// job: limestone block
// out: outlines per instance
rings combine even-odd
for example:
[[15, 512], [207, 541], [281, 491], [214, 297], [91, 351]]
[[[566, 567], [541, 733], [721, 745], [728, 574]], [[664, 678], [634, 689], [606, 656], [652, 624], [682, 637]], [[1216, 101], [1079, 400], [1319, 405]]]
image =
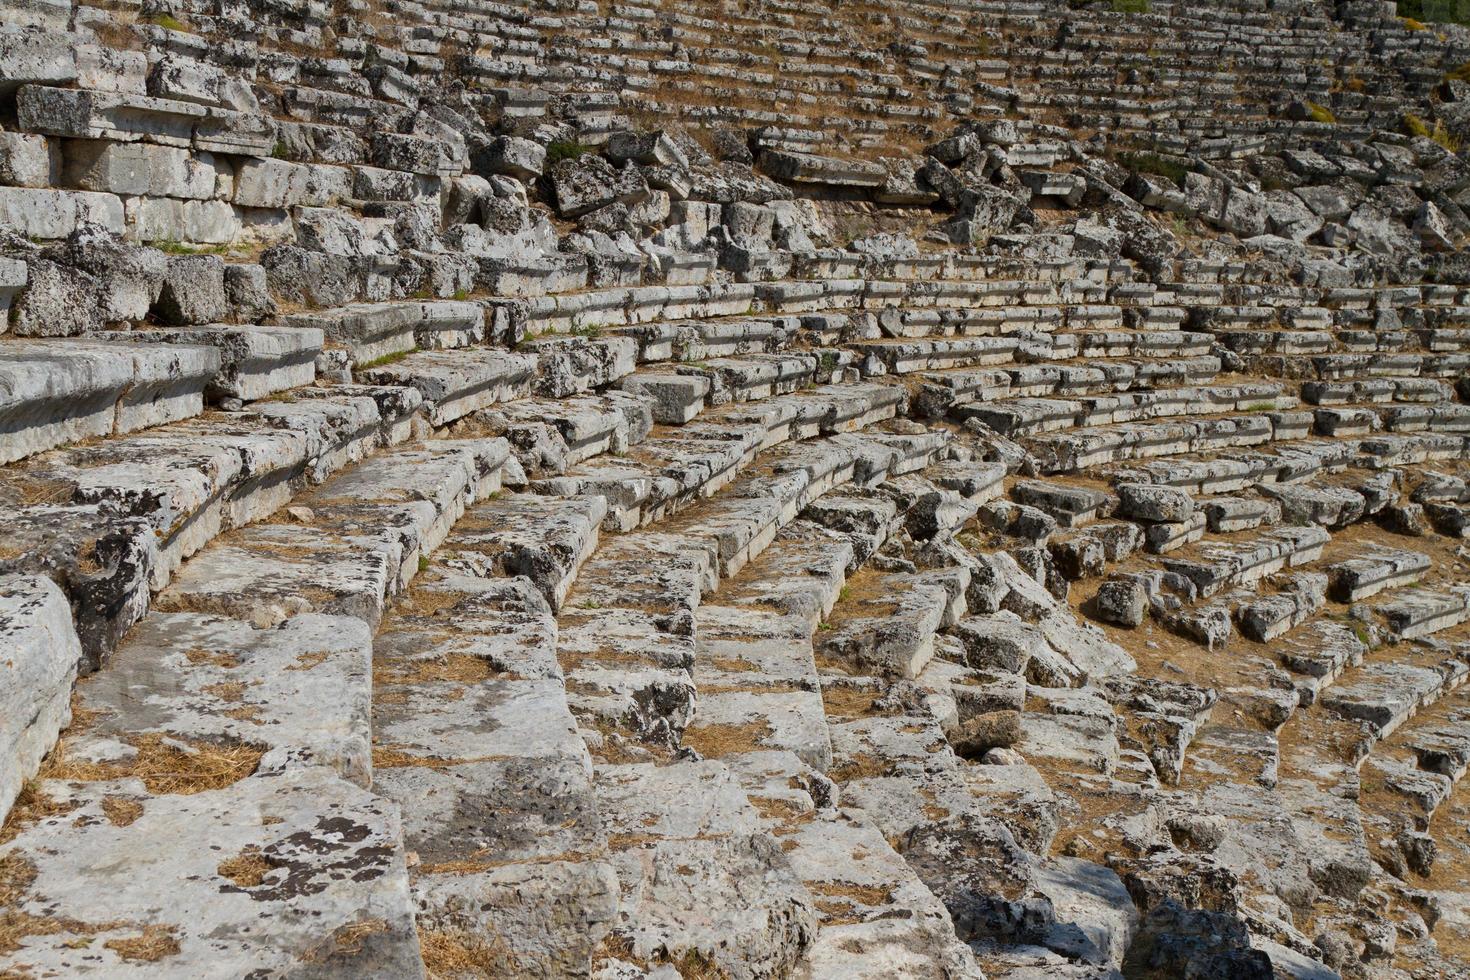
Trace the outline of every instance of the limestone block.
[[281, 159], [246, 159], [236, 170], [234, 182], [234, 202], [240, 206], [256, 208], [289, 208], [303, 203], [307, 195], [307, 168]]
[[121, 234], [125, 229], [123, 200], [111, 194], [25, 188], [0, 187], [0, 230], [12, 231], [23, 236], [44, 239], [63, 239], [83, 224], [96, 224], [113, 233]]
[[56, 183], [55, 157], [51, 143], [45, 136], [4, 132], [0, 134], [0, 185], [36, 188], [46, 188]]
[[[72, 83], [77, 80], [77, 38], [60, 32], [20, 29], [12, 29], [8, 26], [0, 32], [0, 93], [10, 93], [20, 86], [30, 83], [57, 85]], [[6, 25], [12, 23], [7, 16]]]
[[128, 223], [139, 240], [150, 242], [166, 241], [211, 244], [227, 244], [235, 240], [240, 231], [240, 221], [229, 203], [222, 201], [195, 201], [155, 198], [134, 198], [127, 202]]
[[212, 154], [193, 155], [187, 149], [139, 143], [121, 143], [102, 140], [67, 140], [64, 152], [63, 180], [66, 184], [87, 190], [120, 194], [200, 200], [214, 199], [219, 188], [220, 172]]
[[52, 748], [61, 729], [71, 720], [70, 697], [82, 650], [73, 627], [69, 604], [58, 586], [45, 577], [12, 575], [0, 578], [0, 646], [7, 652], [0, 660], [0, 821], [4, 817], [25, 782], [36, 774], [42, 757]]

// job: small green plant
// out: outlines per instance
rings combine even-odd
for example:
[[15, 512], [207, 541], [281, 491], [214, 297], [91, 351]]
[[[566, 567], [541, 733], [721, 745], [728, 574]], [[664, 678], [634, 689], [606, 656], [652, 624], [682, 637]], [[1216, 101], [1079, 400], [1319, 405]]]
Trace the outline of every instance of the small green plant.
[[1329, 124], [1336, 124], [1337, 121], [1335, 115], [1330, 108], [1314, 102], [1309, 101], [1305, 103], [1310, 117], [1314, 122]]
[[1422, 118], [1412, 113], [1405, 113], [1402, 118], [1403, 126], [1411, 136], [1425, 138], [1433, 141], [1447, 151], [1453, 153], [1457, 153], [1460, 147], [1460, 141], [1450, 134], [1443, 125], [1443, 121], [1436, 119], [1432, 128]]
[[1446, 81], [1457, 81], [1470, 83], [1470, 62], [1466, 62], [1446, 73], [1444, 77]]
[[817, 625], [817, 630], [823, 632], [828, 632], [834, 629], [833, 625], [829, 622], [824, 622]]
[[1162, 177], [1169, 180], [1178, 186], [1182, 185], [1188, 170], [1184, 164], [1150, 152], [1125, 152], [1118, 155], [1119, 164], [1137, 173]]
[[575, 160], [593, 151], [593, 147], [576, 140], [569, 139], [554, 141], [548, 145], [546, 155], [547, 165], [553, 165], [568, 160]]
[[1147, 14], [1150, 10], [1150, 0], [1111, 0], [1111, 8], [1115, 14]]
[[572, 327], [569, 332], [570, 335], [590, 339], [595, 339], [601, 336], [601, 327], [595, 324], [587, 324]]
[[153, 242], [153, 247], [166, 254], [183, 256], [220, 254], [228, 251], [229, 246], [221, 244], [200, 246], [183, 243], [176, 240], [168, 239]]
[[387, 354], [364, 363], [356, 365], [355, 370], [360, 371], [373, 369], [391, 365], [400, 361], [418, 349], [414, 348], [409, 350]]
[[277, 140], [274, 144], [271, 151], [271, 157], [275, 159], [288, 159], [289, 155], [289, 150], [286, 143], [282, 140]]
[[469, 295], [469, 291], [464, 289], [458, 289], [453, 294], [452, 298], [457, 301], [464, 301], [468, 299]]
[[418, 560], [418, 573], [423, 574], [429, 568], [430, 562], [427, 556], [421, 555]]
[[1266, 401], [1249, 404], [1244, 406], [1242, 410], [1246, 412], [1263, 412], [1272, 411], [1277, 408], [1273, 402]]
[[1357, 620], [1350, 620], [1349, 625], [1357, 639], [1366, 647], [1371, 649], [1373, 647], [1372, 638], [1366, 626], [1361, 622]]
[[579, 604], [579, 608], [590, 610], [598, 610], [603, 608], [601, 603], [594, 600], [588, 600]]
[[186, 26], [177, 18], [170, 14], [164, 13], [152, 14], [148, 19], [148, 22], [158, 27], [169, 30], [182, 32], [187, 30]]

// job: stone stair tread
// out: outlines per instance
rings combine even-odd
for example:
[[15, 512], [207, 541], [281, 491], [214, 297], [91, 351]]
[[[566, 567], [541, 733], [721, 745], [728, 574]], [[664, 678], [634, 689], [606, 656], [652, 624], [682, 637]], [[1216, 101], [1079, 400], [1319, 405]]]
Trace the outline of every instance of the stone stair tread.
[[150, 343], [122, 344], [72, 338], [6, 339], [0, 345], [0, 389], [5, 394], [0, 409], [7, 436], [0, 444], [0, 463], [9, 463], [67, 443], [94, 437], [121, 434], [196, 416], [203, 411], [203, 393], [220, 369], [220, 354], [213, 346]]
[[416, 573], [417, 557], [436, 548], [469, 501], [498, 487], [500, 471], [510, 453], [503, 440], [475, 443], [436, 442], [430, 446], [395, 451], [368, 471], [358, 468], [330, 481], [297, 503], [310, 514], [310, 524], [262, 523], [239, 531], [194, 558], [156, 600], [155, 607], [164, 611], [208, 611], [238, 616], [258, 626], [274, 625], [296, 613], [314, 611], [353, 615], [376, 627], [385, 599]]
[[535, 376], [535, 361], [531, 356], [488, 349], [470, 349], [451, 351], [421, 351], [410, 353], [383, 366], [361, 368], [355, 373], [358, 380], [377, 385], [404, 385], [416, 388], [423, 396], [431, 422], [436, 426], [448, 425], [469, 414], [500, 402], [514, 399], [529, 392]]
[[[57, 925], [38, 927], [0, 961], [12, 967], [113, 975], [193, 976], [258, 969], [297, 970], [328, 960], [349, 971], [419, 978], [423, 968], [395, 806], [317, 766], [252, 777], [192, 795], [151, 794], [135, 779], [89, 783], [43, 782], [42, 789], [58, 812], [26, 826], [4, 849], [4, 860], [26, 870], [15, 911]], [[99, 921], [98, 888], [106, 894], [104, 921]], [[189, 909], [187, 916], [159, 912], [166, 908]]]

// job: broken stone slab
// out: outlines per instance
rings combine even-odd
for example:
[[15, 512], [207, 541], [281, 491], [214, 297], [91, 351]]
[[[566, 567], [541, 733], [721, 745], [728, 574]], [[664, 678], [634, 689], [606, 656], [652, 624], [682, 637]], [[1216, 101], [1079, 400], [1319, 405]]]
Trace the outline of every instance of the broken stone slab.
[[346, 347], [355, 363], [363, 366], [419, 348], [436, 349], [462, 347], [484, 340], [484, 313], [477, 304], [465, 302], [420, 302], [410, 301], [352, 305], [312, 312], [291, 314], [280, 319], [284, 326], [313, 328], [323, 332], [328, 342]]
[[1281, 504], [1282, 518], [1292, 523], [1310, 523], [1333, 529], [1340, 528], [1355, 523], [1363, 517], [1367, 509], [1367, 502], [1362, 494], [1350, 488], [1334, 486], [1262, 485], [1258, 491]]
[[[180, 562], [229, 528], [245, 526], [279, 510], [310, 483], [320, 482], [382, 444], [403, 440], [401, 412], [413, 413], [413, 399], [376, 398], [341, 388], [296, 401], [257, 402], [248, 413], [222, 413], [58, 452], [34, 464], [30, 473], [48, 495], [59, 494], [60, 502], [19, 508], [7, 524], [15, 554], [1, 561], [7, 570], [43, 573], [60, 583], [72, 604], [74, 621], [87, 659], [83, 669], [94, 669], [110, 652], [123, 632], [148, 610], [150, 590], [164, 589]], [[34, 492], [28, 478], [17, 476], [15, 486], [22, 494]]]
[[874, 574], [867, 589], [855, 582], [849, 599], [834, 609], [829, 629], [817, 639], [818, 660], [844, 665], [859, 672], [880, 671], [911, 679], [916, 677], [933, 655], [935, 633], [943, 622], [950, 600], [944, 589], [914, 576]]
[[544, 337], [527, 341], [518, 346], [518, 351], [538, 357], [536, 391], [545, 398], [561, 398], [608, 386], [634, 371], [637, 363], [637, 343], [632, 337], [616, 337], [593, 339], [573, 337]]
[[704, 408], [711, 386], [710, 378], [698, 375], [638, 373], [623, 378], [619, 384], [622, 390], [649, 396], [653, 400], [655, 420], [661, 424], [680, 425], [693, 420]]
[[605, 453], [621, 453], [647, 439], [654, 423], [651, 397], [611, 392], [603, 395], [564, 399], [529, 398], [504, 403], [493, 409], [473, 413], [464, 425], [465, 432], [506, 437], [524, 468], [532, 478], [565, 473], [569, 468]]
[[1326, 604], [1327, 578], [1321, 573], [1301, 573], [1292, 578], [1280, 592], [1244, 604], [1236, 610], [1236, 622], [1242, 634], [1257, 642], [1269, 642], [1283, 635], [1315, 614]]
[[1129, 576], [1107, 580], [1100, 585], [1092, 600], [1092, 614], [1103, 621], [1130, 628], [1140, 625], [1148, 613], [1149, 605], [1148, 591], [1144, 585]]
[[45, 577], [12, 575], [0, 577], [0, 636], [8, 653], [4, 662], [0, 698], [0, 821], [4, 818], [24, 785], [35, 775], [44, 756], [51, 750], [60, 732], [71, 721], [71, 692], [82, 657], [67, 598], [55, 584]]
[[316, 358], [320, 354], [324, 340], [322, 332], [307, 328], [211, 324], [195, 327], [132, 330], [125, 333], [106, 333], [95, 335], [100, 339], [209, 346], [219, 351], [221, 363], [217, 372], [204, 392], [212, 402], [230, 398], [248, 402], [262, 399], [281, 391], [311, 384], [316, 378]]
[[650, 193], [647, 182], [636, 165], [629, 164], [619, 170], [595, 154], [587, 154], [575, 159], [564, 160], [551, 167], [547, 175], [559, 214], [566, 219], [577, 218], [613, 204], [634, 205], [646, 199]]
[[1376, 661], [1366, 663], [1355, 671], [1350, 682], [1341, 681], [1320, 695], [1321, 706], [1342, 717], [1364, 722], [1381, 738], [1386, 737], [1423, 707], [1462, 684], [1470, 674], [1470, 665], [1458, 660], [1450, 660], [1427, 666], [1408, 662]]
[[1195, 502], [1187, 492], [1177, 488], [1144, 484], [1119, 484], [1115, 488], [1119, 498], [1119, 514], [1136, 520], [1164, 523], [1176, 523], [1185, 521], [1195, 513]]
[[1012, 495], [1019, 503], [1039, 509], [1051, 515], [1063, 526], [1074, 527], [1111, 514], [1116, 504], [1116, 499], [1103, 491], [1035, 480], [1024, 480], [1016, 483], [1011, 490]]
[[1273, 501], [1265, 501], [1248, 497], [1224, 497], [1208, 499], [1202, 503], [1210, 532], [1225, 534], [1254, 529], [1263, 525], [1277, 523], [1280, 518], [1280, 506]]
[[1154, 554], [1167, 554], [1197, 542], [1203, 540], [1208, 524], [1208, 518], [1204, 513], [1195, 512], [1183, 520], [1175, 523], [1156, 523], [1148, 525], [1144, 532], [1144, 543], [1146, 550]]
[[607, 512], [606, 500], [600, 496], [552, 497], [530, 494], [502, 495], [472, 506], [455, 526], [454, 535], [445, 542], [439, 561], [450, 569], [484, 578], [522, 576], [528, 578], [555, 610], [560, 609], [582, 566], [598, 548], [599, 528]]
[[1358, 556], [1332, 565], [1328, 569], [1331, 596], [1336, 602], [1350, 603], [1362, 600], [1385, 590], [1412, 584], [1431, 568], [1430, 556], [1417, 552], [1373, 546]]
[[1300, 676], [1296, 684], [1303, 705], [1314, 704], [1319, 691], [1334, 683], [1345, 670], [1361, 663], [1368, 646], [1363, 636], [1348, 623], [1320, 620], [1281, 639], [1272, 649], [1283, 666]]
[[115, 234], [122, 235], [128, 230], [122, 198], [112, 194], [92, 192], [15, 187], [0, 187], [0, 228], [34, 239], [65, 239], [81, 227], [95, 225]]
[[1425, 588], [1414, 588], [1395, 593], [1391, 599], [1376, 606], [1374, 610], [1381, 615], [1393, 636], [1400, 640], [1419, 638], [1459, 624], [1470, 618], [1470, 590], [1455, 587], [1448, 591], [1441, 591]]
[[880, 188], [887, 184], [889, 176], [886, 168], [879, 164], [856, 159], [833, 157], [794, 151], [769, 149], [762, 152], [759, 162], [761, 169], [774, 178], [791, 183], [849, 187]]
[[102, 139], [124, 142], [142, 141], [207, 151], [269, 158], [275, 129], [269, 117], [173, 99], [87, 89], [61, 89], [25, 84], [17, 92], [17, 107], [23, 130], [80, 139]]
[[1317, 560], [1331, 535], [1321, 527], [1298, 528], [1282, 528], [1267, 532], [1254, 539], [1237, 543], [1206, 543], [1198, 547], [1193, 558], [1163, 558], [1164, 567], [1189, 579], [1197, 588], [1199, 595], [1209, 597], [1230, 586], [1250, 585], [1279, 570]]
[[807, 955], [813, 975], [870, 980], [899, 977], [908, 980], [938, 976], [979, 978], [971, 951], [957, 938], [947, 910], [873, 825], [846, 813], [821, 813], [817, 819], [798, 823], [793, 834], [783, 838], [795, 844], [787, 852], [794, 870], [819, 903], [820, 917], [814, 943]]
[[488, 349], [446, 351], [433, 350], [412, 352], [381, 366], [368, 366], [356, 372], [357, 380], [371, 384], [411, 386], [421, 392], [431, 424], [437, 427], [446, 426], [472, 413], [528, 394], [535, 382], [537, 360], [533, 356]]
[[203, 410], [203, 392], [220, 370], [220, 355], [215, 349], [203, 346], [152, 344], [126, 345], [86, 340], [11, 340], [0, 344], [0, 462], [11, 462], [71, 441], [124, 433], [196, 416]]
[[187, 795], [154, 794], [138, 778], [87, 783], [50, 780], [40, 785], [57, 812], [22, 827], [0, 857], [22, 870], [12, 908], [27, 921], [49, 920], [56, 927], [30, 930], [0, 961], [7, 969], [40, 969], [63, 974], [194, 976], [223, 973], [318, 971], [326, 964], [353, 974], [418, 978], [424, 975], [396, 806], [320, 767], [243, 778], [224, 787]]

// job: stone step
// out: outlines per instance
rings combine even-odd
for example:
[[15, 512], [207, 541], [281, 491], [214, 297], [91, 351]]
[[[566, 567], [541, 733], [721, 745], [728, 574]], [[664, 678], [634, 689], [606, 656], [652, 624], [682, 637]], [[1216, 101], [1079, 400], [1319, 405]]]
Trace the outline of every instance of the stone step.
[[119, 765], [116, 778], [94, 779], [85, 765], [74, 779], [66, 768], [36, 786], [36, 809], [11, 815], [12, 840], [0, 848], [0, 862], [15, 870], [8, 909], [24, 923], [17, 945], [0, 954], [0, 964], [12, 971], [44, 970], [64, 975], [177, 976], [318, 970], [324, 961], [353, 975], [424, 976], [396, 805], [317, 766], [297, 768], [270, 775], [250, 776], [250, 760], [228, 751], [183, 749], [161, 740], [153, 743], [153, 760], [139, 760], [135, 776]]
[[1177, 388], [1074, 399], [1038, 398], [999, 400], [959, 408], [952, 414], [960, 420], [975, 418], [1004, 435], [1018, 437], [1076, 428], [1242, 411], [1280, 411], [1295, 408], [1297, 399], [1267, 385], [1234, 385], [1230, 386]]
[[474, 412], [528, 395], [536, 384], [538, 362], [534, 356], [485, 349], [424, 351], [407, 354], [389, 364], [357, 370], [355, 377], [361, 382], [374, 385], [399, 385], [416, 389], [421, 394], [429, 423], [436, 427], [446, 426]]
[[96, 334], [97, 339], [214, 347], [219, 353], [220, 367], [204, 391], [206, 398], [217, 403], [229, 400], [251, 402], [294, 388], [312, 384], [316, 379], [316, 360], [325, 341], [321, 333], [310, 329], [251, 325], [207, 324], [193, 327], [156, 328]]
[[65, 595], [50, 579], [40, 576], [0, 576], [0, 630], [10, 654], [6, 662], [0, 728], [0, 824], [55, 742], [58, 734], [72, 719], [71, 695], [82, 653]]
[[200, 415], [205, 391], [220, 372], [220, 353], [210, 346], [153, 343], [119, 344], [77, 339], [6, 339], [0, 346], [0, 463], [9, 463], [71, 442], [126, 433]]
[[1104, 464], [1186, 453], [1240, 449], [1281, 441], [1302, 439], [1310, 430], [1310, 417], [1304, 413], [1265, 412], [1257, 415], [1222, 416], [1215, 419], [1144, 423], [1125, 426], [1097, 426], [1071, 430], [1065, 434], [1053, 434], [1027, 438], [1023, 442], [1037, 459], [1041, 472], [1049, 474], [1083, 470]]
[[699, 696], [693, 720], [683, 734], [683, 743], [709, 759], [756, 751], [789, 750], [816, 770], [827, 770], [832, 759], [812, 646], [812, 635], [821, 619], [836, 601], [853, 555], [850, 543], [836, 533], [799, 519], [781, 530], [766, 550], [704, 601], [695, 613], [696, 641], [692, 679]]
[[1319, 701], [1324, 709], [1340, 717], [1363, 723], [1366, 729], [1366, 746], [1386, 737], [1422, 708], [1463, 684], [1470, 675], [1470, 668], [1463, 656], [1429, 653], [1393, 660], [1374, 658], [1340, 677], [1332, 687], [1320, 694]]
[[1394, 640], [1409, 640], [1424, 637], [1460, 624], [1470, 618], [1470, 589], [1456, 586], [1446, 590], [1417, 588], [1400, 591], [1387, 601], [1376, 604], [1372, 609], [1382, 620]]
[[1356, 556], [1330, 565], [1326, 570], [1329, 577], [1330, 593], [1334, 601], [1348, 603], [1357, 602], [1386, 590], [1414, 584], [1431, 566], [1430, 556], [1418, 552], [1372, 546]]
[[366, 303], [286, 315], [279, 318], [282, 326], [296, 328], [310, 328], [321, 332], [328, 345], [344, 348], [353, 364], [362, 369], [417, 349], [435, 350], [464, 347], [486, 339], [485, 312], [477, 303], [449, 301], [439, 302], [395, 301], [380, 303]]
[[84, 669], [94, 669], [110, 652], [123, 632], [147, 611], [151, 592], [165, 588], [181, 562], [222, 533], [268, 518], [301, 492], [360, 460], [380, 446], [401, 442], [411, 431], [420, 402], [417, 392], [347, 387], [301, 390], [295, 399], [258, 402], [243, 412], [214, 414], [86, 446], [50, 452], [0, 474], [5, 495], [17, 505], [5, 523], [13, 551], [0, 562], [9, 571], [38, 571], [56, 580], [71, 601], [76, 628], [85, 653]]
[[676, 745], [694, 710], [694, 688], [689, 676], [695, 655], [694, 616], [703, 596], [757, 555], [806, 505], [844, 483], [870, 484], [926, 464], [943, 445], [943, 439], [865, 435], [838, 436], [775, 450], [720, 494], [653, 529], [621, 536], [587, 562], [559, 617], [561, 636], [559, 656], [568, 677], [568, 693], [595, 753], [631, 750], [641, 743], [655, 747]]
[[902, 389], [873, 384], [822, 386], [809, 391], [771, 397], [749, 406], [737, 405], [706, 413], [697, 421], [665, 431], [655, 429], [646, 440], [622, 456], [596, 460], [571, 468], [561, 475], [534, 481], [531, 487], [538, 492], [565, 496], [595, 494], [608, 500], [607, 526], [611, 530], [629, 530], [666, 517], [719, 490], [760, 452], [784, 442], [844, 432], [893, 417], [903, 408]]
[[1363, 789], [1359, 802], [1365, 824], [1381, 835], [1374, 857], [1394, 875], [1406, 879], [1409, 873], [1430, 875], [1440, 855], [1438, 842], [1432, 834], [1437, 813], [1449, 802], [1466, 771], [1468, 736], [1463, 696], [1450, 695], [1417, 715], [1375, 747], [1361, 765]]
[[1159, 559], [1163, 568], [1188, 580], [1201, 598], [1212, 597], [1227, 588], [1249, 585], [1286, 568], [1300, 566], [1318, 559], [1330, 537], [1329, 532], [1317, 527], [1281, 528], [1239, 541], [1208, 541], [1192, 547], [1186, 555]]
[[434, 551], [470, 503], [499, 489], [510, 450], [501, 440], [459, 442], [446, 440], [391, 452], [375, 459], [373, 465], [346, 472], [296, 501], [288, 520], [259, 523], [232, 533], [192, 559], [155, 600], [154, 609], [170, 612], [197, 612], [238, 617], [258, 627], [274, 626], [306, 611], [353, 616], [375, 628], [388, 598], [401, 591], [417, 572], [420, 558]]
[[502, 403], [492, 408], [475, 412], [450, 430], [451, 436], [506, 437], [526, 473], [533, 479], [563, 474], [571, 467], [607, 453], [618, 454], [645, 440], [653, 429], [656, 408], [652, 396], [638, 393], [612, 391], [561, 399], [533, 397]]
[[[452, 556], [476, 540], [470, 525], [488, 504], [471, 509], [409, 593], [394, 603], [374, 643], [373, 671], [375, 790], [403, 808], [404, 845], [412, 856], [410, 877], [426, 968], [435, 973], [452, 970], [468, 956], [487, 970], [533, 970], [556, 976], [586, 970], [594, 950], [613, 923], [618, 906], [617, 880], [605, 854], [606, 840], [593, 790], [591, 762], [567, 704], [556, 653], [556, 622], [547, 601], [528, 577], [507, 577], [500, 568], [462, 570]], [[543, 902], [555, 900], [558, 914], [548, 918]]]
[[720, 761], [700, 761], [666, 765], [599, 765], [594, 773], [597, 802], [607, 824], [609, 856], [622, 890], [610, 944], [597, 954], [605, 970], [619, 962], [705, 963], [730, 975], [784, 975], [793, 972], [810, 951], [819, 928], [817, 906], [788, 850], [763, 825], [736, 775]]

